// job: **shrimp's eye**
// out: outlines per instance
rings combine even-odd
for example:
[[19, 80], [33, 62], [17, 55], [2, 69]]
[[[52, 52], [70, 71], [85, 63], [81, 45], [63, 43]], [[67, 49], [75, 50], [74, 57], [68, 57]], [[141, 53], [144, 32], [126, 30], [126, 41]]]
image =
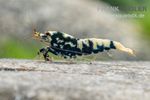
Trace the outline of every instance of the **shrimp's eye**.
[[44, 33], [48, 36], [50, 36], [50, 33], [48, 32]]

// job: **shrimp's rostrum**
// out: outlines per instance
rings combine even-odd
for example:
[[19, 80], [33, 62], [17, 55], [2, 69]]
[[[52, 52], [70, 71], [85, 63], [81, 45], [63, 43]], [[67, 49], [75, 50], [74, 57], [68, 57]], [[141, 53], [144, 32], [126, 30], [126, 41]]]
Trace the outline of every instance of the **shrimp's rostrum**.
[[47, 47], [40, 49], [38, 53], [42, 53], [46, 61], [50, 60], [49, 57], [48, 52], [50, 52], [55, 55], [60, 55], [65, 58], [76, 58], [77, 56], [88, 55], [92, 54], [93, 53], [95, 54], [100, 52], [104, 52], [106, 50], [115, 49], [123, 51], [128, 53], [132, 55], [134, 55], [133, 49], [127, 48], [120, 43], [121, 42], [114, 41], [107, 39], [91, 38], [79, 39], [72, 36], [63, 32], [53, 31], [49, 31], [43, 34], [44, 33], [36, 32], [36, 29], [34, 32], [34, 38], [38, 39], [43, 42], [47, 44]]

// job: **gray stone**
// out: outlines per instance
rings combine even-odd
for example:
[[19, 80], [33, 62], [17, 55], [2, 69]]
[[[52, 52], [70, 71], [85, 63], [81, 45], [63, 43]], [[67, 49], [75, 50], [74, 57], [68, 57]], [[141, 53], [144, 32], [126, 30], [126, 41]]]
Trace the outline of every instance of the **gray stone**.
[[53, 62], [53, 63], [41, 61], [33, 60], [28, 60], [6, 59], [0, 59], [0, 100], [150, 100], [150, 62], [142, 62], [144, 61], [139, 62], [133, 61], [135, 62], [125, 61], [107, 61], [93, 62], [90, 64], [87, 62], [77, 62], [73, 64], [68, 64], [64, 62]]

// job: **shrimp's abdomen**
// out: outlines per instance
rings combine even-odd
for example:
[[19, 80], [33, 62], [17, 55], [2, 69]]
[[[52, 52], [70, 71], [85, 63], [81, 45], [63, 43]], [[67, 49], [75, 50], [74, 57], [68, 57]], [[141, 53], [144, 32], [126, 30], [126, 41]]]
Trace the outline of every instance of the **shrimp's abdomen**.
[[89, 38], [87, 39], [82, 39], [78, 40], [77, 44], [78, 42], [77, 46], [81, 51], [83, 54], [89, 54], [93, 53], [104, 52], [105, 50], [116, 49], [116, 48], [113, 41], [106, 39], [101, 39], [93, 38]]

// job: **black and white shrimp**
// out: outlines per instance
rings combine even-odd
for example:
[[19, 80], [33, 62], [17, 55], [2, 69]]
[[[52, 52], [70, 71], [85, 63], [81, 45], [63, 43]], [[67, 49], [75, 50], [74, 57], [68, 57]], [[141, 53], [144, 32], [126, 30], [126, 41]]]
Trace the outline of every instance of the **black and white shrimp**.
[[34, 38], [38, 39], [43, 42], [47, 44], [47, 47], [45, 47], [39, 50], [38, 54], [42, 53], [44, 57], [45, 60], [47, 61], [51, 60], [49, 58], [48, 52], [50, 52], [55, 55], [60, 55], [65, 58], [76, 58], [78, 56], [94, 54], [101, 52], [107, 51], [111, 49], [115, 49], [123, 51], [128, 53], [132, 55], [135, 55], [132, 49], [128, 48], [127, 48], [120, 43], [121, 42], [114, 41], [107, 39], [91, 38], [79, 39], [72, 36], [66, 33], [57, 31], [48, 31], [44, 33], [36, 32], [38, 31], [34, 30], [34, 35], [33, 33]]

